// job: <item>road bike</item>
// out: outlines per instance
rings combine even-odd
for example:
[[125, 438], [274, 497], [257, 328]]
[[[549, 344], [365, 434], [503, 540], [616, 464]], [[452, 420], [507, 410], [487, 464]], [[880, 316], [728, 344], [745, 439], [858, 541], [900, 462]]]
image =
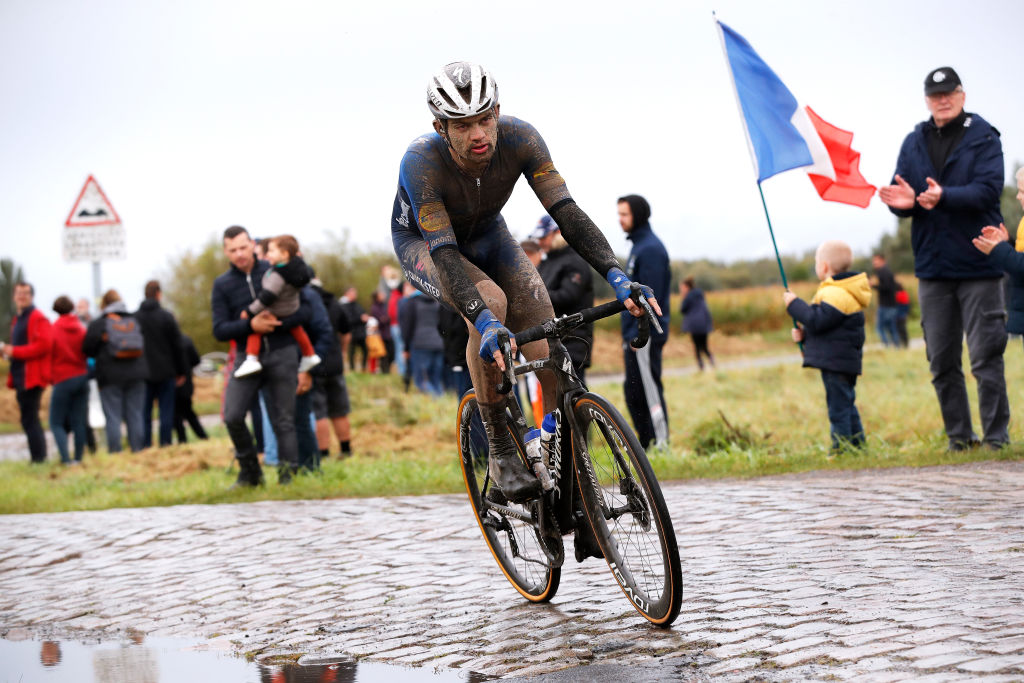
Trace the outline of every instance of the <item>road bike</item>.
[[[553, 372], [556, 385], [555, 436], [543, 450], [541, 469], [551, 480], [541, 497], [522, 504], [509, 503], [489, 478], [487, 464], [488, 445], [473, 388], [462, 396], [458, 410], [458, 440], [462, 470], [470, 501], [485, 541], [506, 578], [526, 600], [539, 603], [550, 601], [557, 591], [565, 555], [563, 537], [572, 534], [578, 563], [589, 557], [603, 558], [631, 605], [647, 620], [660, 627], [669, 627], [679, 613], [682, 597], [680, 558], [669, 513], [657, 479], [632, 429], [611, 402], [588, 390], [578, 376], [561, 341], [580, 325], [611, 316], [625, 309], [616, 300], [575, 314], [555, 318], [514, 335], [519, 346], [545, 338], [549, 341], [549, 357], [513, 366], [507, 334], [501, 341], [507, 370], [497, 391], [506, 396], [507, 423], [523, 461], [532, 472], [536, 454], [531, 462], [524, 439], [528, 426], [517, 400], [507, 397], [518, 375], [539, 371]], [[630, 342], [635, 349], [647, 344], [650, 324], [661, 327], [636, 284], [631, 298], [645, 310], [638, 337]]]

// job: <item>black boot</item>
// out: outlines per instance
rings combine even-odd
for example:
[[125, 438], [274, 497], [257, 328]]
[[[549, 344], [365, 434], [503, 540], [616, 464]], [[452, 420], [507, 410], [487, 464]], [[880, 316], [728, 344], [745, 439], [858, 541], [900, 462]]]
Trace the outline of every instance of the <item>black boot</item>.
[[297, 465], [282, 464], [278, 466], [278, 481], [279, 485], [285, 485], [290, 484], [295, 474], [299, 471]]
[[540, 496], [542, 491], [541, 483], [527, 468], [519, 453], [511, 434], [504, 422], [497, 424], [485, 421], [484, 426], [488, 436], [489, 448], [488, 472], [492, 481], [510, 501], [520, 503]]
[[258, 458], [255, 454], [243, 456], [242, 455], [236, 456], [239, 464], [239, 473], [236, 481], [231, 488], [248, 487], [254, 487], [264, 484], [264, 479], [261, 467]]

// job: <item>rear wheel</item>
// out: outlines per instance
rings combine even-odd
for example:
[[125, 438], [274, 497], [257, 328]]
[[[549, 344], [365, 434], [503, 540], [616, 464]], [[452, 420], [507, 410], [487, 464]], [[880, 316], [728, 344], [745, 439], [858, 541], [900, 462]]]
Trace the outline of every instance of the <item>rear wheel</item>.
[[458, 412], [458, 439], [461, 465], [468, 495], [479, 526], [486, 542], [503, 573], [521, 595], [533, 602], [546, 602], [556, 594], [560, 578], [560, 569], [552, 567], [530, 520], [535, 519], [534, 501], [527, 506], [510, 503], [505, 504], [514, 514], [501, 511], [484, 499], [488, 491], [496, 488], [487, 475], [488, 441], [480, 418], [474, 390], [470, 389], [461, 399]]
[[650, 622], [663, 627], [671, 625], [680, 610], [682, 591], [680, 559], [672, 525], [662, 493], [648, 461], [634, 434], [618, 411], [602, 397], [588, 393], [580, 397], [574, 404], [574, 413], [580, 430], [573, 440], [577, 480], [587, 517], [612, 572], [631, 604]]

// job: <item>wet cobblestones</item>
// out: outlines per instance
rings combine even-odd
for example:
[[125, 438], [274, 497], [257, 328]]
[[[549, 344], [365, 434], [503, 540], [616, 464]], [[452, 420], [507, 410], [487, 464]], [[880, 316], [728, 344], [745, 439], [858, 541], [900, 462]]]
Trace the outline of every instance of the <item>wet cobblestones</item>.
[[978, 463], [956, 467], [800, 475], [742, 481], [677, 483], [665, 486], [681, 549], [684, 578], [683, 612], [671, 631], [649, 627], [629, 607], [603, 562], [567, 563], [558, 594], [550, 605], [527, 605], [500, 575], [461, 496], [284, 502], [7, 516], [0, 546], [0, 628], [59, 634], [137, 630], [156, 635], [202, 638], [248, 654], [340, 652], [398, 664], [463, 668], [494, 675], [523, 677], [578, 667], [655, 667], [679, 677], [900, 680], [910, 678], [1024, 680], [1024, 463]]

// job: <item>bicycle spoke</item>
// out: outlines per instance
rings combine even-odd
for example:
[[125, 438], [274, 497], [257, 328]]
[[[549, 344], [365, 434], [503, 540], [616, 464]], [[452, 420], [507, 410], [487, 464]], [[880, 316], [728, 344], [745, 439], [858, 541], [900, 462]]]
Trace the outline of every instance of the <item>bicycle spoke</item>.
[[559, 581], [559, 570], [553, 566], [550, 550], [543, 544], [532, 509], [511, 503], [500, 504], [486, 499], [489, 490], [497, 492], [489, 476], [487, 442], [477, 411], [475, 398], [470, 391], [461, 401], [459, 415], [459, 442], [462, 467], [468, 494], [487, 544], [506, 577], [523, 596], [534, 602], [550, 600], [557, 589]]
[[681, 582], [678, 557], [667, 511], [644, 455], [619, 414], [604, 399], [588, 394], [576, 404], [576, 416], [583, 438], [578, 453], [581, 491], [589, 504], [587, 509], [591, 524], [613, 573], [633, 605], [656, 625], [668, 625], [677, 616], [681, 597]]

